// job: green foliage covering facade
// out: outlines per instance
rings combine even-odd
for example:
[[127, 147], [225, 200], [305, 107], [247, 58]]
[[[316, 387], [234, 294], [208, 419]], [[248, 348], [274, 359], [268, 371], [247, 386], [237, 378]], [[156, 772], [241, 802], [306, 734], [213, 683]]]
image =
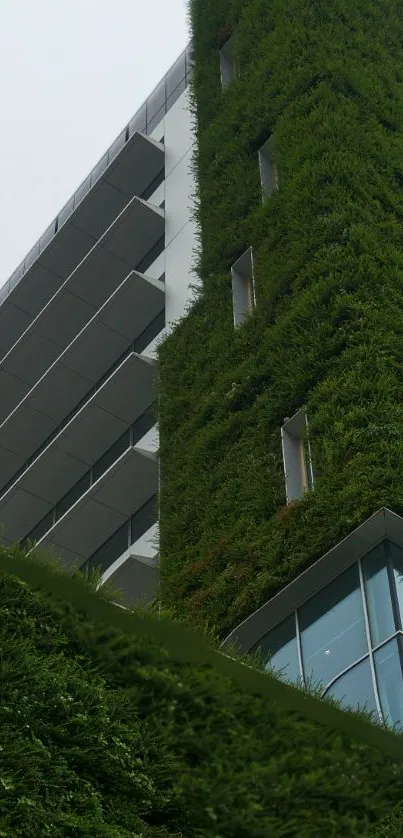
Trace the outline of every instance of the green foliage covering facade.
[[260, 838], [288, 836], [299, 838], [357, 838], [378, 825], [400, 799], [403, 767], [387, 755], [350, 738], [272, 706], [265, 700], [242, 693], [212, 668], [174, 663], [163, 648], [147, 641], [125, 637], [116, 630], [98, 626], [71, 606], [54, 601], [50, 596], [31, 591], [26, 584], [0, 572], [0, 837], [11, 838], [79, 838], [90, 835], [104, 838]]
[[[193, 308], [160, 350], [160, 414], [162, 482], [160, 504], [162, 599], [192, 622], [213, 627], [223, 636], [381, 506], [403, 513], [403, 54], [402, 43], [403, 5], [394, 0], [191, 0], [195, 63], [192, 93], [197, 120], [198, 147], [194, 161], [198, 193], [195, 207], [201, 241], [197, 268], [202, 287]], [[316, 489], [299, 502], [286, 506], [280, 435], [282, 421], [305, 404], [308, 410]], [[256, 307], [243, 327], [233, 330], [230, 265], [252, 244], [255, 257]], [[257, 151], [270, 135], [279, 172], [280, 189], [262, 204]], [[219, 49], [233, 33], [237, 76], [224, 91], [220, 84]]]

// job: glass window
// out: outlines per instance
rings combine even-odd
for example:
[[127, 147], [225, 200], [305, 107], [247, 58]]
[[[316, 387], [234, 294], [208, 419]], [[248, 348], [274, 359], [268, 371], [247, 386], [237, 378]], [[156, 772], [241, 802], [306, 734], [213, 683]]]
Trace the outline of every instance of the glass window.
[[397, 639], [395, 638], [380, 649], [374, 653], [375, 668], [376, 672], [379, 696], [384, 717], [386, 723], [393, 726], [403, 727], [403, 690], [401, 638]]
[[72, 196], [67, 203], [62, 209], [59, 213], [58, 218], [58, 230], [65, 223], [70, 216], [73, 210], [74, 206], [74, 196]]
[[91, 173], [91, 185], [93, 185], [103, 173], [106, 169], [108, 164], [108, 153], [106, 153], [96, 165], [93, 169]]
[[146, 532], [157, 520], [157, 497], [154, 495], [133, 515], [130, 521], [130, 544], [132, 544]]
[[30, 250], [25, 259], [25, 271], [27, 271], [39, 256], [39, 242], [37, 242], [34, 247]]
[[147, 126], [147, 134], [149, 135], [158, 125], [164, 117], [165, 113], [165, 103], [153, 116], [148, 119]]
[[312, 598], [299, 609], [299, 619], [304, 670], [306, 678], [315, 683], [319, 682], [325, 686], [344, 669], [368, 652], [365, 628], [363, 606], [357, 565], [353, 565], [338, 578]]
[[368, 554], [362, 562], [362, 566], [372, 644], [376, 646], [394, 633], [395, 629], [386, 560], [385, 550], [382, 543]]
[[141, 334], [135, 342], [134, 349], [135, 353], [141, 353], [157, 336], [165, 327], [165, 307], [152, 322]]
[[402, 628], [403, 614], [403, 552], [401, 548], [391, 542], [388, 542], [388, 548], [389, 548], [393, 566], [393, 572], [397, 595], [398, 604], [400, 616], [400, 623], [399, 628]]
[[164, 181], [165, 177], [165, 169], [163, 166], [158, 174], [146, 188], [143, 192], [140, 197], [144, 200], [148, 200], [153, 194], [159, 186]]
[[366, 659], [355, 666], [343, 675], [326, 691], [326, 695], [329, 695], [341, 701], [344, 706], [354, 709], [364, 709], [370, 711], [377, 711], [375, 699], [372, 677], [369, 659]]
[[134, 445], [157, 423], [156, 407], [152, 406], [139, 417], [132, 425], [132, 445]]
[[155, 115], [163, 109], [164, 109], [166, 96], [165, 93], [165, 79], [163, 79], [157, 86], [147, 99], [147, 122], [149, 123]]
[[129, 124], [129, 136], [131, 136], [137, 131], [145, 133], [146, 129], [146, 124], [147, 120], [146, 113], [146, 104], [144, 104], [135, 115], [132, 119]]
[[97, 462], [93, 467], [93, 482], [99, 479], [101, 475], [105, 473], [110, 466], [130, 447], [130, 430], [127, 430], [108, 450]]
[[64, 515], [67, 510], [71, 508], [74, 504], [90, 487], [90, 471], [88, 471], [66, 494], [56, 505], [55, 515], [55, 519], [58, 520]]
[[24, 274], [24, 262], [21, 262], [20, 264], [15, 270], [12, 274], [9, 280], [9, 287], [10, 291], [16, 286]]
[[281, 671], [281, 676], [290, 681], [297, 682], [300, 677], [300, 673], [296, 635], [295, 614], [293, 614], [272, 630], [259, 642], [255, 648], [259, 649], [267, 663], [266, 668], [270, 670], [273, 669], [277, 672]]
[[166, 93], [167, 97], [171, 95], [176, 88], [185, 77], [186, 72], [185, 67], [185, 53], [182, 53], [169, 71], [166, 77]]
[[88, 568], [90, 572], [98, 567], [103, 572], [123, 553], [128, 549], [129, 535], [129, 522], [126, 522], [88, 559]]
[[165, 249], [165, 235], [163, 235], [158, 241], [148, 252], [139, 263], [135, 266], [135, 270], [141, 273], [144, 273]]
[[189, 74], [194, 63], [193, 56], [193, 45], [191, 44], [190, 43], [186, 49], [186, 73]]
[[39, 242], [39, 247], [41, 254], [47, 245], [53, 238], [55, 234], [55, 220], [45, 231], [42, 235]]
[[184, 78], [177, 86], [172, 93], [168, 96], [167, 101], [167, 112], [171, 108], [184, 91], [186, 88], [186, 82]]
[[74, 197], [74, 205], [76, 208], [90, 190], [91, 184], [91, 175], [89, 175], [76, 191]]
[[54, 522], [54, 518], [53, 509], [48, 512], [23, 540], [22, 545], [26, 546], [28, 542], [37, 542], [45, 535], [48, 530], [52, 528]]
[[112, 162], [124, 145], [126, 140], [126, 130], [123, 130], [119, 135], [111, 146], [108, 152], [108, 163]]

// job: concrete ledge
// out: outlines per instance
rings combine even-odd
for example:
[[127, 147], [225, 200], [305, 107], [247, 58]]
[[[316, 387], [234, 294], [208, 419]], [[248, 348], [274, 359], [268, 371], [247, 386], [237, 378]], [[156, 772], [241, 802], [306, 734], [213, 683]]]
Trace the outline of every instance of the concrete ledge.
[[52, 508], [111, 446], [153, 403], [156, 368], [156, 364], [148, 359], [131, 353], [113, 373], [103, 386], [22, 474], [0, 499], [0, 523], [3, 528], [3, 542], [13, 543], [22, 539]]
[[138, 132], [134, 132], [108, 166], [106, 157], [102, 160], [59, 214], [58, 218], [29, 253], [24, 262], [12, 275], [0, 293], [0, 352], [6, 352], [65, 280], [108, 228], [134, 195], [140, 196], [164, 167], [164, 146]]
[[158, 469], [156, 456], [137, 447], [132, 447], [125, 452], [102, 477], [91, 486], [78, 500], [37, 543], [36, 547], [44, 548], [56, 554], [67, 568], [81, 565], [121, 526], [139, 509], [157, 489], [157, 481]]
[[1, 482], [4, 487], [25, 460], [32, 455], [101, 378], [124, 351], [130, 348], [133, 341], [163, 305], [164, 295], [164, 284], [132, 271], [121, 284], [35, 385], [18, 404], [0, 426], [0, 466]]

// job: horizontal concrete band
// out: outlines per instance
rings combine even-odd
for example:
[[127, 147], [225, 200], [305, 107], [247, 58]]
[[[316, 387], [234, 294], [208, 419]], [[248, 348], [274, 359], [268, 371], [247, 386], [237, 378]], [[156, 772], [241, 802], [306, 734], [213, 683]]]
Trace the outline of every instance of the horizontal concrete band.
[[69, 216], [64, 224], [62, 215], [59, 220], [59, 229], [55, 236], [51, 235], [48, 243], [43, 245], [42, 252], [32, 253], [32, 265], [25, 269], [24, 275], [13, 275], [11, 288], [8, 283], [0, 293], [0, 352], [4, 355], [97, 242], [134, 196], [141, 196], [164, 167], [164, 146], [136, 131], [119, 154]]
[[[164, 212], [138, 199], [134, 198], [106, 233], [64, 283], [2, 360], [0, 366], [0, 422], [2, 422], [73, 340], [92, 319], [132, 270], [164, 235]], [[149, 300], [151, 293], [144, 278], [141, 288], [138, 281], [138, 296], [132, 315], [134, 337], [146, 327], [157, 312]]]
[[157, 491], [158, 468], [156, 455], [135, 446], [125, 452], [111, 467], [38, 542], [36, 546], [54, 551], [68, 569], [81, 565], [122, 525]]
[[28, 458], [34, 453], [60, 423], [75, 407], [96, 382], [100, 380], [119, 356], [132, 344], [133, 340], [160, 311], [164, 304], [164, 284], [132, 271], [87, 324], [0, 426], [0, 471], [3, 487], [7, 483]]
[[152, 404], [155, 396], [156, 363], [133, 353], [125, 359], [104, 384], [73, 418], [49, 445], [19, 477], [0, 499], [0, 522], [3, 528], [3, 541], [8, 544], [18, 541], [26, 536], [87, 471]]

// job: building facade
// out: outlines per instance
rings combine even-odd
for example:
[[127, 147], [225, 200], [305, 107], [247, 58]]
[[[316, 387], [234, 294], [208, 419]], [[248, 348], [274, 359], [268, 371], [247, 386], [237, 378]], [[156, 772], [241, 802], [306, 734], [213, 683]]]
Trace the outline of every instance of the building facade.
[[[403, 412], [401, 259], [402, 93], [395, 76], [403, 73], [394, 3], [385, 15], [374, 4], [370, 17], [363, 2], [348, 16], [342, 0], [324, 11], [314, 4], [277, 4], [192, 0], [194, 66], [191, 86], [197, 105], [197, 125], [193, 123], [189, 97], [190, 55], [186, 50], [3, 289], [0, 309], [2, 413], [0, 428], [0, 515], [6, 544], [18, 541], [53, 550], [68, 567], [99, 568], [130, 603], [159, 598], [193, 623], [214, 626], [226, 647], [234, 642], [243, 652], [259, 650], [270, 669], [307, 688], [314, 684], [349, 707], [364, 707], [384, 723], [401, 726], [403, 719], [403, 504], [401, 492]], [[158, 435], [156, 427], [156, 348], [159, 344]], [[383, 62], [368, 61], [368, 49], [383, 55]], [[193, 300], [194, 270], [201, 284]]]
[[156, 346], [183, 314], [190, 298], [191, 265], [196, 233], [189, 213], [194, 181], [189, 167], [193, 138], [189, 99], [190, 50], [186, 49], [58, 215], [2, 289], [0, 309], [1, 394], [0, 441], [0, 516], [5, 544], [17, 542], [54, 552], [67, 567], [97, 568], [123, 592], [127, 602], [154, 598], [158, 579], [157, 493], [158, 481], [156, 410]]
[[233, 642], [242, 651], [258, 651], [269, 669], [306, 688], [314, 687], [352, 707], [367, 708], [377, 720], [400, 727], [403, 721], [402, 548], [403, 393], [401, 321], [403, 311], [400, 225], [402, 168], [402, 56], [395, 29], [403, 14], [397, 4], [272, 2], [236, 0], [192, 1], [195, 95], [198, 111], [196, 164], [198, 187], [197, 217], [202, 245], [197, 266], [203, 287], [193, 311], [161, 348], [161, 582], [163, 599], [195, 624], [214, 626], [227, 649]]

